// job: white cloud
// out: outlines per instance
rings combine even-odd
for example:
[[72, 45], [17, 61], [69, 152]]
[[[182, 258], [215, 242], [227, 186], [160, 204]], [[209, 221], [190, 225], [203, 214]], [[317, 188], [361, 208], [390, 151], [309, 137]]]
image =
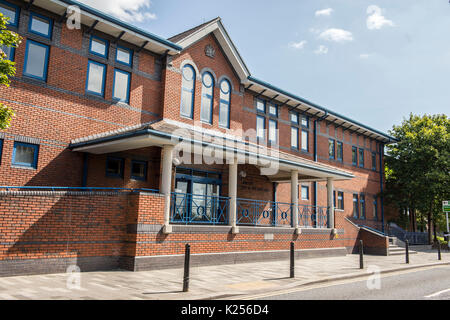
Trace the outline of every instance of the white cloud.
[[129, 22], [141, 22], [145, 20], [153, 20], [157, 18], [156, 14], [150, 11], [151, 1], [149, 0], [78, 0], [81, 2], [96, 9], [100, 10], [108, 14], [110, 14], [122, 20]]
[[367, 59], [372, 55], [368, 54], [361, 54], [358, 56], [362, 59]]
[[314, 53], [320, 55], [329, 53], [328, 52], [328, 47], [324, 46], [325, 45], [321, 45], [318, 47], [319, 48], [315, 50]]
[[375, 5], [372, 5], [367, 8], [367, 14], [369, 15], [367, 19], [367, 28], [370, 30], [376, 30], [380, 29], [385, 26], [394, 26], [394, 22], [385, 18], [383, 15], [383, 10], [379, 7]]
[[351, 32], [341, 29], [332, 28], [326, 30], [321, 33], [320, 32], [319, 38], [324, 40], [336, 42], [340, 43], [349, 41], [353, 41], [353, 36]]
[[289, 47], [292, 48], [300, 50], [304, 48], [307, 43], [307, 41], [305, 40], [303, 40], [299, 42], [293, 42], [289, 43]]
[[331, 8], [326, 8], [328, 9], [319, 10], [315, 12], [315, 15], [316, 17], [321, 16], [330, 16], [331, 14], [334, 10]]

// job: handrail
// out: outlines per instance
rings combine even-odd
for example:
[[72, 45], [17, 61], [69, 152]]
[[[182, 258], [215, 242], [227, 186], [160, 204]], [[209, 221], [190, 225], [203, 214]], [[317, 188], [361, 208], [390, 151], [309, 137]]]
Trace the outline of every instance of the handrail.
[[0, 186], [0, 190], [5, 189], [6, 191], [15, 190], [42, 190], [59, 191], [66, 190], [71, 191], [75, 190], [82, 191], [115, 191], [120, 192], [118, 191], [137, 192], [144, 192], [159, 193], [159, 190], [155, 189], [139, 188], [126, 188], [104, 187], [67, 187], [45, 186]]
[[374, 232], [382, 235], [386, 237], [388, 237], [388, 235], [379, 230], [375, 229], [376, 228], [369, 227], [365, 225], [360, 225], [360, 228], [364, 228]]

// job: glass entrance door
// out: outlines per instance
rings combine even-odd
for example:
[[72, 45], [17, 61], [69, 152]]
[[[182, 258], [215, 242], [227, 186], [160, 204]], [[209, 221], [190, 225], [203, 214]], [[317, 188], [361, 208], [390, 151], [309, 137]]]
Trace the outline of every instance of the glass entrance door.
[[220, 176], [214, 172], [214, 178], [211, 178], [203, 172], [197, 172], [192, 169], [188, 176], [185, 168], [180, 174], [177, 174], [175, 189], [175, 203], [173, 216], [175, 221], [191, 223], [205, 223], [212, 222], [216, 217], [218, 209], [221, 184], [221, 179], [213, 179]]

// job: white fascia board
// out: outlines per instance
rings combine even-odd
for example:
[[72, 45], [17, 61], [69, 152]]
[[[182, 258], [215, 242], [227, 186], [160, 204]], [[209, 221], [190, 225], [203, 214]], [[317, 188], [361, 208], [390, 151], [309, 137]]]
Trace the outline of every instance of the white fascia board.
[[[120, 32], [124, 31], [127, 33], [140, 39], [142, 39], [143, 42], [148, 41], [148, 42], [160, 47], [164, 48], [164, 49], [169, 51], [169, 53], [174, 54], [180, 53], [172, 48], [162, 43], [156, 41], [150, 38], [145, 37], [133, 31], [115, 24], [108, 21], [97, 16], [84, 11], [80, 8], [81, 10], [81, 14], [89, 18], [95, 20], [93, 21], [97, 20], [101, 23], [111, 26], [115, 28]], [[48, 0], [54, 3], [62, 6], [65, 8], [69, 7], [69, 4], [56, 0]], [[139, 46], [138, 44], [135, 45]]]

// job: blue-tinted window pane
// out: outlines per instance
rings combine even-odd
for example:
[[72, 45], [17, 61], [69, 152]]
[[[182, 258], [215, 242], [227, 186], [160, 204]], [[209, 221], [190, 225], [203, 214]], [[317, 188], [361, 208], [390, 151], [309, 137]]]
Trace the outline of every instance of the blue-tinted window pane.
[[123, 177], [124, 161], [124, 160], [125, 159], [108, 157], [107, 159], [106, 166], [106, 175], [112, 177]]
[[116, 57], [116, 61], [127, 65], [131, 65], [132, 53], [130, 50], [119, 47], [117, 49]]
[[184, 65], [182, 72], [182, 85], [181, 104], [180, 111], [181, 115], [186, 117], [193, 118], [193, 113], [194, 95], [195, 81], [196, 77], [194, 68], [190, 65]]
[[360, 167], [364, 167], [364, 151], [363, 149], [359, 149], [359, 165]]
[[230, 83], [226, 80], [222, 80], [220, 84], [220, 95], [219, 116], [219, 125], [222, 127], [229, 128], [230, 107], [231, 93], [231, 87]]
[[49, 47], [29, 40], [27, 41], [26, 54], [24, 68], [24, 74], [28, 76], [34, 77], [40, 79], [45, 80], [46, 76], [48, 59], [48, 53]]
[[88, 66], [88, 73], [87, 86], [86, 88], [89, 92], [100, 95], [103, 95], [104, 85], [105, 72], [106, 68], [105, 65], [100, 64], [89, 61]]
[[5, 45], [1, 45], [3, 46], [0, 46], [1, 50], [6, 54], [6, 59], [12, 61], [14, 61], [14, 51], [15, 51], [13, 47], [9, 47]]
[[329, 158], [331, 159], [335, 159], [335, 141], [330, 139], [329, 142]]
[[147, 162], [143, 161], [134, 161], [133, 159], [131, 166], [131, 178], [137, 180], [141, 180], [145, 181], [147, 178]]
[[303, 116], [301, 121], [301, 125], [305, 127], [309, 127], [309, 120], [307, 116]]
[[38, 146], [36, 145], [28, 144], [19, 142], [15, 142], [14, 147], [12, 163], [14, 165], [28, 167], [36, 168], [37, 166]]
[[124, 102], [128, 102], [129, 100], [130, 73], [118, 70], [115, 70], [114, 77], [113, 99], [119, 100]]
[[258, 116], [257, 119], [257, 138], [261, 140], [265, 140], [265, 118], [260, 116]]
[[1, 12], [4, 16], [9, 18], [8, 24], [12, 25], [17, 26], [18, 22], [18, 8], [12, 5], [0, 2], [0, 14]]
[[31, 21], [30, 19], [29, 31], [46, 37], [50, 37], [51, 35], [51, 20], [48, 18], [42, 17], [32, 13], [30, 16]]
[[207, 72], [203, 74], [202, 81], [202, 89], [201, 112], [201, 120], [205, 122], [210, 123], [212, 122], [212, 116], [213, 98], [214, 80], [212, 76], [209, 72]]
[[305, 130], [302, 130], [302, 140], [301, 138], [302, 150], [304, 151], [308, 151], [309, 149], [309, 132]]
[[108, 42], [105, 40], [97, 38], [92, 36], [91, 39], [90, 48], [90, 52], [94, 54], [99, 55], [103, 57], [107, 57]]
[[269, 105], [269, 114], [273, 116], [278, 117], [278, 107], [276, 105], [270, 104]]
[[262, 100], [257, 99], [257, 103], [256, 101], [257, 107], [257, 111], [265, 113], [266, 111], [266, 106], [264, 101]]
[[292, 122], [298, 124], [299, 122], [299, 117], [298, 113], [291, 113], [290, 117], [291, 121]]
[[307, 186], [302, 186], [301, 189], [301, 199], [304, 200], [309, 200], [309, 187]]

